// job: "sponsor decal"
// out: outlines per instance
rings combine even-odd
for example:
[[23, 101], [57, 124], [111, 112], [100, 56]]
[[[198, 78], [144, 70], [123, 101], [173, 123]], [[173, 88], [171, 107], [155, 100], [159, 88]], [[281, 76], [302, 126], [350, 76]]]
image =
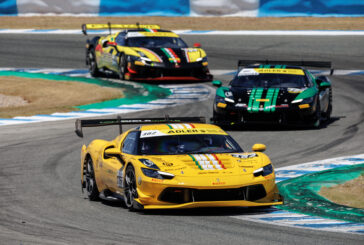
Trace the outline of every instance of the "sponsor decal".
[[252, 68], [245, 68], [247, 69], [243, 69], [239, 72], [238, 76], [256, 76], [260, 74]]
[[121, 188], [124, 188], [123, 173], [123, 167], [119, 169], [117, 173], [117, 186]]
[[140, 138], [154, 137], [159, 136], [165, 136], [169, 134], [164, 133], [159, 130], [145, 130], [141, 132]]
[[158, 179], [152, 178], [151, 181], [154, 182], [158, 183], [162, 183], [164, 181], [162, 179]]
[[231, 154], [231, 156], [238, 158], [244, 159], [257, 157], [258, 155], [255, 153], [250, 153], [246, 154]]
[[299, 69], [290, 69], [272, 68], [254, 68], [255, 71], [260, 74], [263, 73], [281, 74], [299, 75], [302, 75], [303, 77], [304, 73], [303, 70]]
[[141, 133], [140, 138], [154, 137], [161, 136], [174, 135], [195, 134], [211, 134], [226, 135], [228, 134], [224, 131], [220, 129], [214, 129], [216, 128], [208, 129], [201, 129], [197, 128], [192, 124], [168, 124], [166, 125], [170, 128], [168, 129], [152, 130], [143, 130]]

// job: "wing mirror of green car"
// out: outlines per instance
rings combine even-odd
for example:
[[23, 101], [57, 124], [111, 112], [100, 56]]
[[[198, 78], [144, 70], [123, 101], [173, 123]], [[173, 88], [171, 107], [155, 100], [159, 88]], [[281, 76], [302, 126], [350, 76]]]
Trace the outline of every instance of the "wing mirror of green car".
[[104, 157], [107, 158], [116, 157], [120, 156], [121, 152], [120, 149], [112, 147], [113, 148], [109, 148], [104, 151]]
[[320, 76], [316, 78], [316, 82], [320, 88], [329, 88], [331, 85], [330, 80], [325, 76]]
[[222, 82], [218, 80], [214, 80], [216, 81], [212, 81], [212, 85], [216, 87], [221, 87], [222, 86]]
[[262, 152], [266, 150], [266, 146], [263, 144], [257, 143], [252, 146], [252, 150], [255, 152]]

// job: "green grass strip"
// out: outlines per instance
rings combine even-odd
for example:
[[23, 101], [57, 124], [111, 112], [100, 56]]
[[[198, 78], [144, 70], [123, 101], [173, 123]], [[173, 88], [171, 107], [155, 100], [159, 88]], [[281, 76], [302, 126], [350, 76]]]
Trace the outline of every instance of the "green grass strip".
[[364, 223], [364, 209], [349, 207], [334, 203], [319, 195], [318, 193], [322, 187], [329, 187], [347, 182], [358, 177], [364, 173], [364, 164], [360, 164], [356, 165], [352, 165], [328, 170], [305, 175], [295, 178], [280, 182], [277, 184], [280, 192], [284, 197], [284, 205], [276, 207], [278, 208], [304, 214], [324, 217], [327, 218], [343, 220], [353, 222], [359, 222]]
[[118, 81], [116, 82], [108, 80], [80, 77], [72, 77], [59, 75], [39, 73], [33, 73], [13, 71], [0, 71], [0, 76], [12, 76], [37, 79], [42, 79], [54, 81], [60, 81], [81, 82], [91, 84], [107, 87], [122, 89], [125, 97], [117, 99], [96, 103], [86, 105], [76, 106], [74, 107], [81, 110], [98, 109], [108, 108], [139, 103], [146, 103], [153, 100], [160, 99], [168, 97], [172, 92], [168, 89], [164, 88], [154, 85], [139, 83]]

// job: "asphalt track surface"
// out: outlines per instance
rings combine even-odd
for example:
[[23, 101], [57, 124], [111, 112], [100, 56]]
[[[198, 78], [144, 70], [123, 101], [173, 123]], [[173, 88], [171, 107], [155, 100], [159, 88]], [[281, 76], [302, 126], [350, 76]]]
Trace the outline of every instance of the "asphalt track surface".
[[[134, 213], [120, 207], [120, 203], [100, 202], [90, 202], [81, 194], [80, 183], [80, 147], [95, 138], [113, 139], [119, 131], [117, 127], [84, 129], [85, 139], [80, 139], [74, 133], [74, 120], [0, 127], [0, 244], [216, 244], [363, 244], [364, 236], [276, 226], [235, 219], [230, 216], [255, 214], [257, 210], [250, 208], [177, 210]], [[276, 167], [284, 166], [339, 156], [363, 153], [364, 131], [363, 127], [364, 113], [364, 87], [363, 76], [333, 76], [334, 103], [333, 118], [326, 126], [319, 130], [295, 128], [284, 129], [271, 126], [244, 129], [229, 132], [248, 151], [255, 142], [267, 144], [267, 153]], [[331, 60], [336, 68], [345, 69], [362, 69], [364, 65], [364, 37], [331, 37], [207, 36], [185, 36], [187, 43], [201, 42], [208, 54], [210, 69], [234, 69], [238, 58], [283, 59], [300, 59]], [[74, 35], [21, 35], [0, 35], [0, 67], [49, 68], [84, 68], [84, 45], [85, 37]], [[212, 98], [205, 102], [155, 111], [132, 113], [129, 117], [141, 117], [162, 116], [167, 113], [171, 116], [203, 116], [210, 117], [212, 113]], [[227, 84], [229, 76], [217, 77]]]

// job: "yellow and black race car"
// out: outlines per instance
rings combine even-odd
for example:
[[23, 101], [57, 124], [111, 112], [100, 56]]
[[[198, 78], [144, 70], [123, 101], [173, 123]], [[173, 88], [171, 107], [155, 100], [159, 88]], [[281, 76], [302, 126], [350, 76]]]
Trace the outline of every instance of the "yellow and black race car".
[[265, 150], [265, 145], [257, 144], [253, 145], [253, 152], [244, 152], [238, 144], [227, 133], [217, 126], [203, 123], [206, 119], [197, 117], [191, 118], [167, 118], [123, 119], [110, 119], [76, 120], [76, 133], [82, 137], [82, 127], [90, 127], [114, 125], [119, 125], [128, 124], [140, 124], [142, 125], [119, 134], [114, 140], [109, 141], [98, 139], [93, 140], [88, 146], [83, 145], [81, 152], [81, 181], [82, 189], [86, 188], [87, 194], [90, 200], [105, 199], [117, 199], [124, 200], [125, 206], [131, 209], [155, 209], [248, 206], [263, 206], [278, 205], [283, 203], [282, 197], [278, 194], [273, 166], [268, 156], [261, 152]]
[[[103, 29], [109, 29], [111, 34], [104, 36], [98, 36], [87, 40], [86, 49], [86, 62], [92, 76], [97, 76], [104, 71], [110, 71], [119, 75], [120, 79], [133, 80], [155, 81], [168, 80], [210, 81], [211, 81], [213, 76], [209, 73], [207, 57], [205, 51], [201, 48], [199, 43], [194, 44], [194, 48], [189, 48], [185, 42], [175, 33], [165, 30], [161, 30], [158, 25], [102, 24], [83, 24], [82, 29], [84, 34], [87, 35], [88, 30]], [[121, 31], [112, 34], [111, 29], [121, 29]]]

